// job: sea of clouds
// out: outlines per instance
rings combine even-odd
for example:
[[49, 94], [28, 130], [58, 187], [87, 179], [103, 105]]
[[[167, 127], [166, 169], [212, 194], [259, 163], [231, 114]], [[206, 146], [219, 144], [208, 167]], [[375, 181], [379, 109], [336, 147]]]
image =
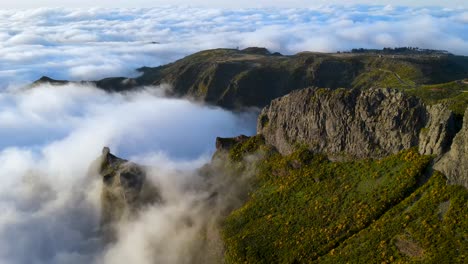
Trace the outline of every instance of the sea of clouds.
[[355, 5], [357, 6], [326, 6], [314, 8], [228, 9], [218, 9], [183, 7], [138, 8], [130, 9], [80, 9], [46, 8], [26, 10], [0, 10], [0, 89], [20, 83], [24, 84], [45, 75], [58, 79], [89, 80], [112, 76], [131, 76], [136, 74], [135, 69], [142, 66], [156, 66], [170, 62], [197, 51], [214, 48], [243, 48], [251, 46], [263, 46], [273, 51], [289, 54], [305, 51], [331, 52], [359, 47], [374, 48], [405, 46], [447, 50], [456, 54], [468, 55], [468, 10], [462, 9]]
[[[212, 48], [243, 48], [251, 46], [263, 46], [288, 55], [305, 50], [328, 52], [358, 47], [379, 48], [390, 46], [417, 46], [425, 48], [444, 49], [454, 53], [468, 55], [468, 11], [459, 9], [359, 6], [328, 6], [314, 9], [247, 9], [239, 10], [175, 7], [135, 9], [66, 9], [0, 10], [0, 263], [72, 263], [193, 263], [194, 242], [207, 222], [217, 218], [215, 211], [193, 205], [208, 194], [204, 192], [187, 193], [183, 187], [195, 177], [197, 168], [210, 161], [216, 136], [227, 137], [255, 133], [256, 111], [236, 113], [184, 99], [165, 98], [163, 90], [168, 87], [150, 87], [122, 94], [109, 94], [92, 86], [71, 84], [63, 86], [42, 85], [31, 89], [23, 86], [44, 75], [58, 79], [91, 80], [112, 76], [132, 76], [137, 74], [135, 69], [142, 66], [156, 66], [170, 62], [197, 51]], [[109, 146], [116, 155], [151, 167], [150, 177], [161, 183], [166, 205], [148, 208], [135, 220], [120, 226], [116, 243], [108, 245], [102, 243], [99, 233], [101, 179], [88, 174], [90, 164], [98, 157], [103, 146]], [[179, 225], [187, 217], [194, 219], [192, 225]]]
[[[183, 245], [192, 241], [199, 230], [197, 226], [183, 227], [176, 226], [177, 220], [199, 212], [192, 204], [198, 195], [186, 195], [183, 186], [200, 166], [210, 161], [216, 136], [227, 137], [255, 133], [255, 113], [235, 113], [182, 99], [163, 98], [160, 86], [123, 94], [109, 94], [91, 86], [75, 85], [58, 86], [44, 85], [36, 88], [0, 92], [0, 99], [0, 263], [152, 263], [157, 260], [166, 263], [190, 263], [190, 255], [183, 253]], [[97, 175], [89, 175], [90, 164], [99, 156], [103, 146], [110, 146], [113, 153], [151, 167], [150, 177], [159, 179], [166, 204], [157, 208], [151, 208], [135, 221], [121, 227], [122, 234], [116, 243], [107, 247], [101, 243], [99, 231], [101, 178]], [[167, 248], [155, 256], [147, 256], [148, 252], [155, 252]]]

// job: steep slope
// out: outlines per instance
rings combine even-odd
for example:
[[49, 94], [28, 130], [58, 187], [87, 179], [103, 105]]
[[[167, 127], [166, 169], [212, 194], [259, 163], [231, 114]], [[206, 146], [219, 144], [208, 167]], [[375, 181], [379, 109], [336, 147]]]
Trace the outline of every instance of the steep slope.
[[468, 107], [465, 112], [463, 126], [461, 130], [457, 134], [453, 140], [450, 150], [435, 164], [434, 168], [440, 171], [449, 176], [449, 183], [462, 185], [468, 188]]
[[[358, 158], [381, 158], [415, 146], [419, 146], [419, 152], [424, 155], [434, 155], [437, 161], [442, 158], [435, 167], [444, 172], [451, 182], [466, 185], [467, 171], [464, 165], [467, 161], [466, 140], [466, 124], [459, 133], [461, 126], [461, 120], [450, 110], [446, 104], [427, 105], [417, 98], [393, 89], [373, 89], [364, 90], [356, 89], [350, 90], [342, 89], [334, 90], [326, 89], [308, 88], [293, 92], [283, 97], [273, 100], [270, 105], [262, 110], [257, 123], [257, 133], [262, 134], [268, 144], [273, 145], [282, 155], [287, 155], [295, 151], [298, 146], [302, 146], [315, 153], [323, 153], [333, 160], [350, 160]], [[449, 153], [445, 154], [450, 149]]]
[[[426, 263], [462, 263], [468, 251], [466, 243], [468, 191], [461, 186], [447, 186], [443, 175], [436, 173], [426, 182], [429, 172], [430, 158], [420, 154], [413, 148], [379, 160], [363, 160], [347, 162], [330, 162], [323, 156], [301, 148], [286, 157], [272, 150], [257, 163], [256, 187], [245, 204], [230, 215], [224, 223], [223, 236], [226, 246], [226, 263], [382, 263], [422, 261]], [[237, 143], [229, 151], [231, 157], [236, 157], [240, 162], [264, 147], [259, 135], [246, 141]]]
[[261, 112], [258, 123], [257, 132], [265, 137], [267, 143], [276, 147], [281, 154], [291, 154], [298, 145], [304, 145], [314, 153], [327, 153], [332, 159], [350, 158], [383, 157], [411, 147], [418, 145], [419, 135], [419, 130], [423, 128], [427, 122], [428, 114], [423, 103], [415, 97], [406, 96], [402, 93], [392, 89], [346, 90], [342, 89], [336, 90], [307, 88], [302, 90], [295, 91], [290, 94], [275, 100]]
[[[289, 56], [273, 53], [263, 48], [249, 48], [244, 50], [220, 49], [201, 51], [169, 64], [157, 67], [143, 67], [137, 70], [143, 74], [135, 79], [122, 77], [108, 78], [93, 82], [99, 87], [108, 91], [123, 91], [146, 85], [168, 84], [172, 86], [171, 94], [175, 96], [186, 96], [231, 109], [250, 106], [263, 107], [273, 99], [285, 95], [294, 90], [312, 86], [327, 88], [354, 88], [367, 89], [373, 87], [389, 87], [401, 89], [409, 93], [417, 94], [431, 102], [454, 97], [452, 105], [460, 101], [468, 101], [468, 94], [462, 91], [468, 91], [468, 84], [460, 80], [468, 77], [468, 57], [450, 55], [404, 54], [397, 55], [358, 53], [322, 53], [304, 52]], [[46, 82], [60, 83], [61, 81], [43, 78], [36, 83]], [[425, 86], [430, 84], [438, 84], [435, 86]]]

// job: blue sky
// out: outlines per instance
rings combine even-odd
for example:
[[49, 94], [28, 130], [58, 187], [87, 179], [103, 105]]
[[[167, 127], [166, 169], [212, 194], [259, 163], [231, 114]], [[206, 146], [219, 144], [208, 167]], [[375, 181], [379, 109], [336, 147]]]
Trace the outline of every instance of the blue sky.
[[403, 0], [353, 0], [349, 1], [327, 0], [316, 0], [312, 1], [302, 0], [290, 0], [286, 1], [272, 0], [260, 0], [254, 1], [248, 0], [226, 1], [202, 0], [135, 0], [131, 1], [123, 0], [70, 0], [66, 1], [60, 0], [15, 0], [2, 3], [2, 8], [26, 8], [49, 7], [92, 7], [96, 6], [105, 7], [155, 7], [163, 5], [184, 5], [210, 7], [246, 8], [253, 7], [308, 7], [326, 4], [365, 4], [386, 5], [425, 6], [440, 6], [454, 8], [466, 8], [468, 4], [466, 0], [451, 0], [447, 1], [433, 0], [413, 0], [409, 1]]

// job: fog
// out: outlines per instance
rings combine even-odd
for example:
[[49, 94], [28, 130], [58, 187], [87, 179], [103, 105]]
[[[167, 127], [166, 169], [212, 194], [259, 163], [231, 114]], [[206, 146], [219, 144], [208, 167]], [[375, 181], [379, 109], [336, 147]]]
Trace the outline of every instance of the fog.
[[[191, 263], [194, 238], [212, 217], [216, 218], [212, 207], [208, 218], [206, 207], [200, 202], [209, 194], [203, 190], [187, 192], [186, 186], [198, 180], [195, 170], [210, 160], [213, 152], [216, 136], [235, 136], [241, 134], [254, 134], [256, 113], [234, 113], [182, 99], [171, 99], [162, 97], [164, 87], [151, 87], [124, 94], [109, 94], [91, 86], [73, 85], [59, 86], [43, 85], [30, 89], [16, 89], [0, 93], [0, 170], [2, 174], [0, 190], [0, 263]], [[167, 202], [163, 205], [146, 208], [137, 219], [122, 223], [118, 230], [118, 240], [112, 244], [103, 244], [99, 231], [101, 177], [88, 174], [90, 165], [99, 156], [103, 146], [109, 146], [115, 155], [149, 166], [148, 178], [159, 181], [163, 196]], [[190, 226], [181, 224], [187, 216], [194, 220]]]
[[464, 8], [420, 7], [360, 5], [330, 5], [301, 8], [226, 9], [216, 8], [198, 8], [183, 6], [169, 6], [149, 8], [95, 8], [81, 9], [59, 8], [43, 8], [23, 10], [0, 10], [0, 89], [21, 83], [26, 84], [45, 75], [58, 79], [81, 80], [91, 80], [114, 76], [134, 76], [136, 67], [155, 66], [168, 63], [201, 50], [217, 48], [242, 48], [258, 46], [286, 54], [293, 54], [303, 51], [336, 52], [356, 48], [376, 48], [406, 46], [447, 50], [455, 54], [468, 55], [468, 11]]

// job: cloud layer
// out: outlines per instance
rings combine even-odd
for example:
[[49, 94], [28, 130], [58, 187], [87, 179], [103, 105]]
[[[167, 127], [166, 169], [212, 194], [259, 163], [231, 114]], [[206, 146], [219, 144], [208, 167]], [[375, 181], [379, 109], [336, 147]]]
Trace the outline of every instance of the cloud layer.
[[[218, 108], [209, 107], [179, 99], [169, 99], [161, 97], [161, 88], [148, 88], [142, 91], [123, 94], [108, 94], [92, 87], [73, 85], [58, 87], [46, 85], [32, 89], [0, 92], [0, 170], [2, 174], [0, 191], [0, 263], [147, 263], [138, 260], [145, 257], [139, 245], [155, 243], [170, 245], [183, 245], [173, 238], [169, 239], [175, 221], [182, 216], [179, 211], [198, 213], [192, 204], [199, 194], [182, 196], [182, 185], [192, 177], [195, 169], [211, 159], [215, 136], [231, 136], [255, 133], [255, 113], [234, 114]], [[153, 167], [152, 178], [159, 178], [166, 192], [173, 192], [167, 206], [150, 210], [134, 222], [122, 226], [122, 232], [133, 234], [127, 239], [120, 239], [116, 245], [105, 248], [98, 236], [100, 192], [100, 178], [87, 176], [90, 164], [99, 154], [105, 144], [116, 154]], [[159, 254], [158, 258], [183, 256], [174, 252], [170, 254]], [[194, 227], [186, 230], [185, 237], [198, 230]], [[147, 221], [152, 221], [154, 228], [148, 229]], [[152, 229], [149, 237], [145, 234]]]
[[4, 88], [9, 86], [27, 83], [44, 75], [60, 79], [89, 80], [112, 76], [135, 75], [134, 69], [143, 66], [156, 66], [167, 63], [199, 50], [214, 48], [243, 48], [251, 46], [264, 46], [274, 51], [290, 54], [306, 50], [328, 52], [359, 47], [370, 48], [380, 48], [388, 46], [418, 46], [424, 48], [443, 49], [458, 54], [468, 55], [468, 10], [463, 9], [374, 6], [327, 6], [316, 8], [278, 9], [239, 9], [235, 10], [181, 7], [171, 7], [128, 9], [71, 9], [45, 8], [20, 11], [0, 10], [0, 87]]
[[[164, 5], [188, 5], [200, 7], [238, 8], [254, 8], [277, 7], [297, 7], [301, 8], [327, 4], [343, 4], [344, 1], [336, 0], [316, 0], [312, 1], [302, 0], [291, 0], [287, 1], [279, 0], [262, 0], [252, 1], [248, 0], [226, 1], [202, 0], [140, 0], [126, 1], [104, 0], [75, 0], [64, 2], [60, 0], [38, 0], [32, 3], [30, 0], [17, 0], [4, 3], [5, 8], [34, 8], [47, 6], [48, 7], [94, 7], [98, 6], [103, 7], [152, 7]], [[386, 5], [390, 4], [397, 5], [426, 6], [467, 7], [465, 0], [452, 0], [442, 2], [438, 0], [414, 0], [410, 1], [400, 0], [349, 0], [345, 3], [349, 5], [363, 4]]]

